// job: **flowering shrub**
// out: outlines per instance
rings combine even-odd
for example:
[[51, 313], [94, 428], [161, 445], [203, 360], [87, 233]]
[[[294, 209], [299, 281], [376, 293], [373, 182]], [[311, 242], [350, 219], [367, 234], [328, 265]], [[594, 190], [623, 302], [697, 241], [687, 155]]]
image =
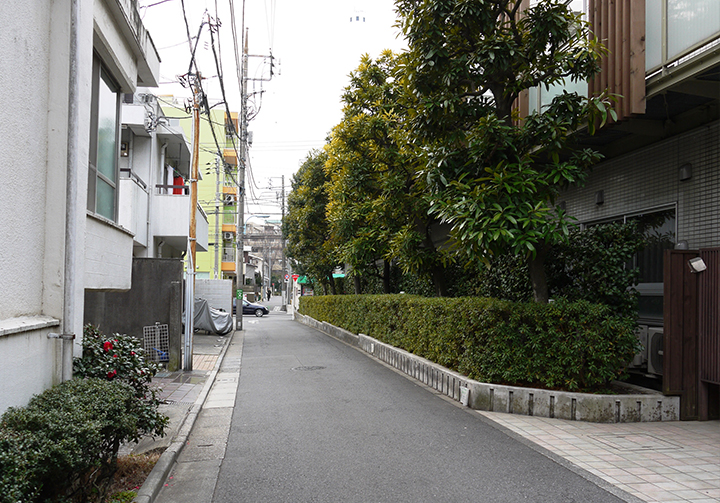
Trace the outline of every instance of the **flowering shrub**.
[[[96, 327], [85, 325], [83, 335], [83, 357], [74, 359], [74, 372], [76, 377], [91, 377], [123, 382], [133, 387], [138, 403], [139, 422], [138, 426], [143, 435], [163, 435], [168, 419], [157, 412], [159, 401], [157, 397], [158, 388], [152, 386], [152, 379], [160, 369], [160, 365], [144, 359], [144, 349], [137, 338], [127, 335], [115, 334], [111, 336], [104, 335]], [[139, 441], [139, 436], [133, 439]]]

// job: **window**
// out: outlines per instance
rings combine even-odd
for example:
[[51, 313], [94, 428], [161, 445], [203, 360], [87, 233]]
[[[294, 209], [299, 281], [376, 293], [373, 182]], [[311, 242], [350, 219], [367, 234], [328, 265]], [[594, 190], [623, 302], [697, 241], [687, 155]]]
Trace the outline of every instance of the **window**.
[[[676, 237], [676, 211], [674, 207], [666, 209], [647, 211], [619, 217], [609, 222], [622, 222], [637, 221], [638, 229], [647, 239], [647, 246], [637, 254], [627, 265], [628, 267], [640, 269], [637, 288], [640, 294], [639, 303], [639, 320], [646, 322], [661, 322], [663, 318], [663, 258], [665, 250], [674, 248]], [[610, 221], [604, 221], [596, 223], [607, 223]]]
[[103, 67], [96, 55], [93, 61], [93, 77], [92, 86], [90, 155], [88, 165], [89, 171], [87, 208], [91, 211], [112, 221], [116, 221], [118, 136], [119, 128], [119, 88]]

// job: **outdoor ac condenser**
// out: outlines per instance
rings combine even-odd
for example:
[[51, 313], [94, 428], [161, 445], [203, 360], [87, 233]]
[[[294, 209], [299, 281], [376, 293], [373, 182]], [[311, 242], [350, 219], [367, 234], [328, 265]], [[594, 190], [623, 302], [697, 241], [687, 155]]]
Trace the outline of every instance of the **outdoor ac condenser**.
[[663, 375], [663, 328], [648, 328], [648, 372], [657, 375]]
[[233, 233], [231, 232], [223, 232], [223, 239], [226, 240], [232, 240], [233, 238]]

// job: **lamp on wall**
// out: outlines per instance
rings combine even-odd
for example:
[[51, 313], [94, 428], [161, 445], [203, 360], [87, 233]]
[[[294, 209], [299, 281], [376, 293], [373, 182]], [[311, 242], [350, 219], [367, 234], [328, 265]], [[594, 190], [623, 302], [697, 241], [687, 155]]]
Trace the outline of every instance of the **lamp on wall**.
[[688, 264], [692, 273], [699, 273], [707, 269], [707, 267], [701, 257], [697, 257], [689, 260]]
[[680, 181], [684, 181], [688, 180], [692, 178], [692, 164], [690, 163], [685, 163], [680, 167], [679, 172], [679, 179]]
[[604, 202], [604, 190], [600, 190], [595, 193], [595, 204], [598, 205], [602, 205]]

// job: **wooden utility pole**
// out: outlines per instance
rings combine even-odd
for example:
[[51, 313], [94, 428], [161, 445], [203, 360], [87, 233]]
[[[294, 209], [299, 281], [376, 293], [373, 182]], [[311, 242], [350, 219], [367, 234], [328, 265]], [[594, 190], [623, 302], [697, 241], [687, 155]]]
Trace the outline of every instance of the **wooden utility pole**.
[[[197, 191], [199, 156], [200, 107], [200, 102], [202, 98], [199, 83], [201, 77], [199, 73], [195, 76], [196, 80], [193, 86], [193, 125], [192, 160], [190, 184], [190, 222], [189, 237], [191, 254], [193, 267], [196, 268], [196, 245], [197, 241], [196, 234], [197, 221], [196, 220], [198, 196]], [[193, 269], [192, 273], [193, 286], [195, 281], [195, 272]]]

